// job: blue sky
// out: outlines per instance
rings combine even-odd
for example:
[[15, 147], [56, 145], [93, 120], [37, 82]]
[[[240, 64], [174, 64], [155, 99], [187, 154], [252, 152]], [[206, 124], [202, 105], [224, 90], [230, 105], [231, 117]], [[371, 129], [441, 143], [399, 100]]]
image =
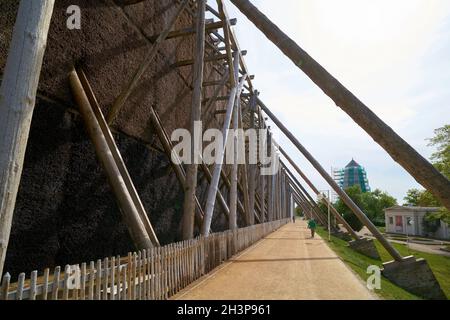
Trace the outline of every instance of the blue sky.
[[[277, 0], [251, 0], [255, 5], [358, 97], [420, 153], [428, 158], [434, 150], [427, 146], [426, 138], [433, 137], [433, 130], [450, 122], [450, 1], [446, 0]], [[371, 187], [385, 190], [398, 199], [401, 203], [406, 191], [413, 187], [420, 187], [413, 178], [326, 96], [241, 14], [230, 1], [226, 1], [230, 16], [239, 19], [235, 30], [242, 49], [248, 50], [246, 61], [251, 73], [256, 75], [254, 85], [261, 93], [260, 97], [320, 162], [324, 168], [343, 167], [353, 158], [366, 168]], [[330, 188], [286, 138], [279, 133], [278, 140], [322, 191]]]

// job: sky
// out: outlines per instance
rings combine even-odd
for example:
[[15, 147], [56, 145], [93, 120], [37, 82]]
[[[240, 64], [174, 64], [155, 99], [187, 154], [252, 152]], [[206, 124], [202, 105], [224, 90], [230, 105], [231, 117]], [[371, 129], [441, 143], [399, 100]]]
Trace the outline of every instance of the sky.
[[[251, 0], [254, 4], [373, 111], [421, 154], [428, 159], [434, 151], [425, 139], [433, 137], [434, 129], [450, 123], [450, 1], [446, 0], [272, 0]], [[371, 188], [386, 191], [403, 204], [403, 199], [408, 189], [422, 187], [344, 112], [340, 109], [286, 57], [229, 1], [225, 0], [230, 16], [239, 19], [235, 30], [242, 50], [247, 50], [246, 62], [250, 73], [255, 75], [254, 85], [263, 101], [327, 170], [344, 167], [353, 158], [366, 168]], [[321, 191], [331, 189], [307, 161], [283, 135], [275, 130], [276, 138]]]

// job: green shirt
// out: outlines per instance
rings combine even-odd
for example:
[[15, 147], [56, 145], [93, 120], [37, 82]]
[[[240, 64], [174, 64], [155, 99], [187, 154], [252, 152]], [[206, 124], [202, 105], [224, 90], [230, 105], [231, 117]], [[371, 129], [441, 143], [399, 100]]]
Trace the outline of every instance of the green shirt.
[[315, 229], [317, 225], [315, 221], [314, 220], [310, 220], [308, 223], [308, 228], [311, 229]]

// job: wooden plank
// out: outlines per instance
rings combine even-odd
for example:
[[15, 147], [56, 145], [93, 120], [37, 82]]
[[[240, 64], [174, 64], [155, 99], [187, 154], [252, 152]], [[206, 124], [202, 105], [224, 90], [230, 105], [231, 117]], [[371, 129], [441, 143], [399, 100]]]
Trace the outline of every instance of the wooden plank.
[[140, 277], [140, 285], [141, 291], [140, 296], [140, 300], [146, 300], [147, 293], [146, 286], [146, 266], [147, 260], [146, 251], [145, 249], [141, 251], [141, 258]]
[[71, 268], [70, 265], [66, 265], [65, 267], [64, 274], [63, 291], [62, 296], [62, 300], [68, 300], [69, 296], [69, 287], [68, 289], [69, 280], [71, 272]]
[[[240, 86], [244, 84], [242, 80], [238, 86], [234, 86], [230, 94], [230, 99], [227, 104], [227, 113], [224, 122], [222, 130], [223, 138], [224, 136], [223, 147], [219, 151], [218, 158], [220, 161], [215, 165], [211, 182], [209, 186], [206, 205], [205, 214], [201, 230], [201, 235], [207, 236], [210, 232], [210, 228], [216, 199], [220, 176], [222, 170], [225, 147], [227, 143], [228, 135], [227, 133], [230, 127], [231, 121], [232, 116], [235, 105], [235, 99], [237, 94], [240, 90]], [[238, 68], [238, 60], [237, 55], [234, 62], [234, 67], [233, 72], [230, 72], [230, 76], [234, 71], [234, 74], [237, 74]]]
[[95, 290], [94, 299], [96, 300], [100, 300], [101, 298], [101, 294], [102, 276], [102, 264], [100, 259], [98, 259], [96, 264], [95, 279]]
[[151, 253], [151, 300], [156, 300], [156, 283], [155, 278], [156, 268], [155, 263], [156, 251], [155, 247], [150, 249]]
[[127, 275], [132, 272], [131, 271], [127, 266], [128, 265], [123, 265], [122, 270], [123, 268], [122, 277], [122, 294], [121, 296], [122, 300], [129, 300], [130, 294], [127, 292], [131, 290], [130, 286], [132, 284], [126, 281], [130, 278]]
[[137, 277], [137, 295], [135, 299], [136, 300], [142, 300], [142, 277], [142, 252], [140, 251], [138, 252], [137, 261], [137, 273], [136, 271]]
[[116, 262], [115, 257], [111, 257], [111, 261], [110, 280], [110, 297], [109, 295], [110, 300], [115, 300], [115, 291], [116, 286], [115, 282], [116, 274]]
[[33, 1], [20, 1], [7, 60], [0, 89], [0, 214], [0, 275], [2, 275], [11, 229], [16, 199], [21, 177], [31, 121], [35, 104], [35, 99], [47, 40], [47, 36], [54, 5], [54, 0], [35, 0]]
[[167, 300], [168, 298], [168, 267], [167, 250], [167, 246], [166, 246], [162, 248], [163, 252], [163, 267], [164, 281], [163, 286], [164, 290], [163, 295], [164, 300]]
[[117, 201], [121, 209], [122, 214], [131, 236], [135, 244], [139, 248], [151, 247], [153, 244], [137, 209], [129, 190], [119, 169], [116, 160], [112, 155], [111, 150], [97, 118], [93, 110], [90, 102], [86, 94], [76, 71], [72, 70], [69, 75], [70, 82], [73, 94], [85, 124], [86, 130], [94, 145], [97, 156], [103, 167], [108, 178], [109, 183], [114, 192]]
[[20, 273], [18, 279], [16, 294], [16, 300], [22, 300], [23, 298], [24, 284], [26, 275], [24, 274], [26, 273]]
[[48, 295], [49, 283], [49, 272], [50, 272], [49, 268], [47, 268], [44, 270], [43, 279], [42, 295], [41, 298], [43, 300], [47, 300]]
[[36, 300], [37, 290], [37, 271], [32, 271], [30, 277], [30, 294], [29, 299], [32, 300]]
[[180, 252], [178, 243], [176, 243], [175, 246], [175, 269], [176, 267], [175, 275], [176, 292], [180, 291], [180, 267], [179, 254]]
[[199, 154], [202, 146], [198, 145], [197, 141], [201, 141], [200, 137], [193, 135], [197, 131], [196, 127], [201, 120], [202, 110], [202, 90], [205, 56], [205, 20], [206, 0], [197, 0], [196, 35], [196, 39], [194, 56], [193, 77], [193, 89], [191, 105], [190, 131], [193, 141], [191, 144], [191, 163], [187, 164], [186, 181], [184, 192], [184, 199], [182, 225], [182, 239], [191, 239], [194, 233], [195, 205], [195, 198], [197, 186], [198, 174], [198, 166], [199, 160], [197, 154]]
[[89, 101], [98, 123], [101, 129], [106, 142], [117, 167], [126, 186], [137, 211], [147, 233], [150, 237], [154, 245], [159, 245], [158, 239], [151, 224], [146, 211], [129, 173], [127, 167], [115, 142], [115, 140], [106, 121], [90, 84], [85, 73], [81, 68], [77, 68], [77, 72], [84, 91]]
[[54, 271], [54, 274], [52, 284], [52, 289], [51, 300], [58, 300], [58, 296], [60, 277], [60, 266], [57, 266]]
[[162, 293], [163, 289], [162, 282], [162, 256], [161, 247], [158, 247], [157, 253], [158, 251], [157, 258], [157, 270], [158, 268], [157, 275], [157, 291], [158, 293], [157, 298], [158, 300], [162, 300]]
[[[229, 206], [230, 208], [229, 225], [229, 229], [233, 230], [237, 229], [237, 202], [238, 194], [237, 196], [238, 172], [238, 160], [239, 146], [238, 148], [239, 141], [239, 137], [234, 133], [232, 142], [233, 148], [233, 162], [231, 166], [231, 176], [230, 180], [231, 184], [230, 193], [230, 202]], [[232, 118], [233, 116], [232, 122], [233, 130], [236, 134], [238, 132], [239, 122], [239, 118], [240, 96], [241, 92], [239, 90], [235, 96], [234, 108]]]
[[89, 272], [88, 289], [88, 300], [94, 300], [94, 285], [95, 269], [95, 265], [93, 261], [91, 261], [90, 264]]
[[[79, 300], [79, 294], [80, 288], [78, 287], [74, 287], [73, 289], [72, 287], [73, 296], [72, 294], [72, 299], [75, 300]], [[74, 267], [76, 268], [76, 272], [81, 271], [79, 265], [75, 265]], [[78, 283], [77, 279], [75, 279], [75, 285], [79, 284]], [[80, 285], [81, 285], [81, 281], [80, 281]], [[82, 279], [78, 279], [80, 280], [81, 280]]]
[[[156, 130], [155, 130], [161, 143], [163, 146], [165, 152], [169, 159], [172, 159], [172, 154], [173, 146], [171, 141], [160, 119], [158, 114], [152, 106], [150, 109], [150, 114], [151, 118]], [[183, 167], [178, 163], [182, 163], [175, 154], [177, 164], [174, 163], [174, 161], [170, 161], [180, 183], [185, 189], [186, 181], [186, 174]], [[197, 197], [195, 195], [196, 208], [197, 208], [196, 212], [195, 219], [196, 224], [200, 227], [203, 220], [203, 210]]]
[[122, 292], [122, 280], [123, 268], [121, 264], [120, 263], [120, 259], [118, 259], [117, 264], [117, 272], [116, 291], [115, 300], [121, 300]]
[[[183, 37], [192, 35], [196, 33], [196, 29], [193, 27], [189, 27], [191, 28], [186, 28], [169, 32], [169, 33], [166, 38], [166, 40], [172, 39], [175, 38]], [[223, 24], [224, 25], [222, 21], [215, 21], [217, 22], [212, 22], [206, 23], [205, 28], [206, 31], [215, 30], [223, 28]], [[229, 24], [233, 26], [237, 24], [237, 19], [231, 19]], [[159, 35], [155, 35], [148, 38], [152, 42], [156, 40]]]
[[7, 272], [3, 277], [2, 281], [2, 285], [0, 295], [0, 300], [9, 300], [9, 290], [11, 275]]
[[[231, 37], [231, 27], [228, 20], [226, 16], [225, 10], [226, 10], [221, 0], [217, 0], [220, 17], [225, 24], [223, 28], [224, 37], [221, 39], [225, 44], [226, 50], [226, 54], [228, 62], [229, 69], [233, 71], [233, 56], [230, 37]], [[230, 84], [232, 88], [237, 86], [238, 79], [238, 73], [230, 72]], [[219, 34], [215, 33], [217, 37], [217, 35]]]
[[108, 258], [104, 258], [103, 263], [104, 270], [103, 271], [103, 280], [102, 296], [102, 300], [108, 300], [108, 285], [110, 270], [114, 268], [111, 266], [110, 268], [109, 264], [109, 260]]
[[145, 299], [147, 300], [151, 300], [151, 249], [147, 249], [149, 250], [146, 250], [146, 261], [145, 266], [146, 284], [146, 295]]
[[86, 290], [87, 272], [86, 263], [82, 263], [81, 265], [80, 276], [80, 300], [85, 300], [86, 298]]
[[129, 300], [137, 300], [137, 281], [136, 277], [137, 277], [138, 262], [138, 258], [137, 253], [133, 253], [132, 260], [132, 264], [130, 272], [130, 279], [129, 284], [131, 293], [129, 295]]

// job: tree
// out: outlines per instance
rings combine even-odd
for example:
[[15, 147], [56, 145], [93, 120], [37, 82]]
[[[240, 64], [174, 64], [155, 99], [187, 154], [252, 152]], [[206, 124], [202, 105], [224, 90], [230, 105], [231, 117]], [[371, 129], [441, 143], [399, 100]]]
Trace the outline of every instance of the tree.
[[[377, 189], [372, 192], [363, 193], [358, 185], [345, 189], [346, 192], [352, 199], [366, 214], [369, 219], [377, 226], [385, 226], [385, 220], [384, 209], [391, 207], [397, 204], [396, 199], [387, 193]], [[335, 205], [336, 209], [343, 214], [344, 219], [350, 224], [355, 231], [360, 231], [363, 226], [346, 205], [340, 200], [338, 200]]]
[[448, 178], [450, 178], [450, 125], [446, 125], [442, 127], [435, 130], [435, 137], [429, 139], [429, 145], [427, 146], [437, 147], [437, 151], [431, 155], [431, 159], [435, 167], [443, 174]]
[[405, 204], [403, 205], [408, 206], [419, 206], [419, 199], [421, 195], [422, 191], [421, 191], [418, 189], [411, 189], [407, 191], [407, 195], [404, 198]]
[[362, 193], [361, 198], [362, 204], [364, 208], [366, 213], [371, 221], [377, 226], [385, 226], [385, 218], [384, 209], [397, 205], [397, 200], [389, 194], [378, 189], [376, 190], [372, 192]]
[[[340, 198], [334, 205], [336, 209], [356, 232], [360, 231], [362, 229], [363, 225], [361, 222], [346, 204]], [[361, 189], [357, 184], [345, 190], [347, 194], [353, 201], [358, 207], [365, 211], [364, 206], [363, 208], [361, 199], [362, 193]]]
[[[450, 178], [450, 125], [446, 125], [435, 130], [435, 137], [428, 139], [430, 146], [436, 147], [437, 151], [431, 155], [431, 159], [435, 167], [446, 176]], [[404, 199], [407, 205], [423, 207], [441, 207], [439, 212], [428, 215], [426, 220], [434, 227], [433, 221], [442, 220], [450, 224], [450, 211], [443, 207], [442, 203], [432, 194], [427, 190], [410, 189]]]

